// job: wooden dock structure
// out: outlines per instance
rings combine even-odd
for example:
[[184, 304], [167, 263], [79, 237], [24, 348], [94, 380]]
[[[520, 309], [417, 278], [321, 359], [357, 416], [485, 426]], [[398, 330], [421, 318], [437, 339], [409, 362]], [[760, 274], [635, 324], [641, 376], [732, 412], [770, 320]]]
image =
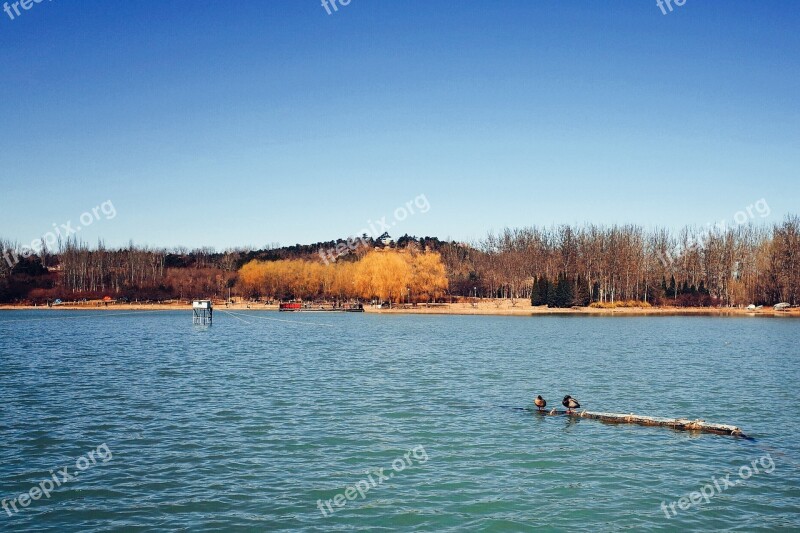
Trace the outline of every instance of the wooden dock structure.
[[729, 425], [710, 423], [700, 419], [671, 418], [653, 417], [629, 414], [582, 411], [576, 411], [568, 413], [564, 410], [555, 409], [539, 411], [531, 409], [535, 412], [549, 416], [565, 415], [574, 418], [585, 418], [597, 420], [608, 423], [621, 424], [633, 424], [647, 426], [667, 427], [675, 430], [686, 431], [695, 431], [746, 438], [750, 438], [738, 427]]

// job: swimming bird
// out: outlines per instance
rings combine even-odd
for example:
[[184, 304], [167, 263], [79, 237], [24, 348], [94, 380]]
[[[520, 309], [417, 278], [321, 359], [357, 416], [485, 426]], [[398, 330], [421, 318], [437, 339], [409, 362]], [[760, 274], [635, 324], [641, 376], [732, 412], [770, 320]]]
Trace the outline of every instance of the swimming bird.
[[571, 395], [566, 395], [562, 401], [562, 405], [566, 407], [569, 415], [572, 411], [574, 409], [580, 408], [580, 405], [578, 401], [570, 396]]
[[537, 395], [536, 399], [535, 397], [534, 403], [540, 412], [541, 410], [542, 412], [543, 408], [547, 405], [547, 403], [545, 399], [543, 399], [541, 395]]

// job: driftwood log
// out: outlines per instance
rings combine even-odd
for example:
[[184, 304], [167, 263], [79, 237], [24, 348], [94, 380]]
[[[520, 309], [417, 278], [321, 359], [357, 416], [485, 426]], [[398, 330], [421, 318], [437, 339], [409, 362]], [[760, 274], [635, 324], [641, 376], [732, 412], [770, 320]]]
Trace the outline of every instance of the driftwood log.
[[598, 420], [609, 423], [631, 424], [666, 427], [683, 431], [697, 431], [748, 438], [740, 428], [730, 425], [709, 423], [699, 419], [693, 420], [681, 418], [679, 419], [643, 416], [639, 415], [583, 411], [575, 411], [571, 413], [557, 409], [538, 411], [533, 408], [534, 412], [549, 416], [565, 415], [575, 418], [585, 418]]

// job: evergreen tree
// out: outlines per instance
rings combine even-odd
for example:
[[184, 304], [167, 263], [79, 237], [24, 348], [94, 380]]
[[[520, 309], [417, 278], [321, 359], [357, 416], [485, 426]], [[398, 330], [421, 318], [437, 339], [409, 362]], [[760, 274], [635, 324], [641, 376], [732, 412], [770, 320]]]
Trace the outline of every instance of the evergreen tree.
[[565, 294], [566, 306], [569, 307], [575, 305], [575, 299], [574, 280], [568, 279], [565, 274]]
[[533, 288], [532, 286], [531, 302], [532, 306], [538, 306], [543, 305], [544, 299], [542, 296], [540, 286], [541, 288], [541, 278], [534, 278]]
[[557, 302], [558, 302], [557, 293], [557, 285], [548, 281], [547, 284], [547, 303], [548, 307], [554, 307], [552, 308], [558, 307]]
[[546, 277], [543, 276], [536, 281], [536, 300], [532, 305], [547, 305], [547, 293], [550, 283], [548, 282]]
[[565, 274], [560, 274], [558, 280], [556, 290], [556, 305], [554, 306], [561, 308], [569, 307], [572, 305], [573, 295], [572, 284], [567, 278]]
[[706, 288], [703, 280], [701, 280], [699, 286], [698, 291], [700, 294], [707, 295], [709, 294], [709, 292]]
[[575, 293], [575, 301], [576, 305], [587, 306], [591, 303], [591, 297], [587, 283], [586, 279], [579, 275], [576, 282]]

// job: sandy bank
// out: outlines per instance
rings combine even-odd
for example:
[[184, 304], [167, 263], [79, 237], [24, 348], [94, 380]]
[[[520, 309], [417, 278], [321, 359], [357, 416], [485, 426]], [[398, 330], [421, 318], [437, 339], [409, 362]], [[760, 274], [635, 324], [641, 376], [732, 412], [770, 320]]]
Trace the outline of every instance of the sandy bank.
[[[649, 308], [638, 307], [609, 309], [601, 309], [586, 307], [563, 309], [548, 308], [543, 306], [533, 307], [528, 300], [520, 300], [512, 304], [511, 300], [482, 300], [475, 303], [460, 303], [444, 304], [428, 307], [423, 304], [416, 306], [398, 306], [391, 309], [364, 306], [367, 313], [390, 314], [490, 315], [501, 316], [568, 315], [621, 316], [668, 316], [672, 315], [689, 316], [767, 316], [800, 317], [800, 307], [784, 311], [775, 311], [771, 306], [755, 311], [742, 308], [653, 307]], [[191, 311], [191, 305], [186, 303], [111, 303], [107, 305], [94, 302], [80, 305], [60, 305], [49, 308], [42, 306], [0, 305], [0, 310], [38, 310], [44, 312], [53, 312], [78, 310], [107, 311], [141, 311], [172, 310]], [[215, 304], [215, 310], [248, 311], [277, 311], [278, 305], [273, 305], [238, 303], [227, 308], [224, 304]]]

